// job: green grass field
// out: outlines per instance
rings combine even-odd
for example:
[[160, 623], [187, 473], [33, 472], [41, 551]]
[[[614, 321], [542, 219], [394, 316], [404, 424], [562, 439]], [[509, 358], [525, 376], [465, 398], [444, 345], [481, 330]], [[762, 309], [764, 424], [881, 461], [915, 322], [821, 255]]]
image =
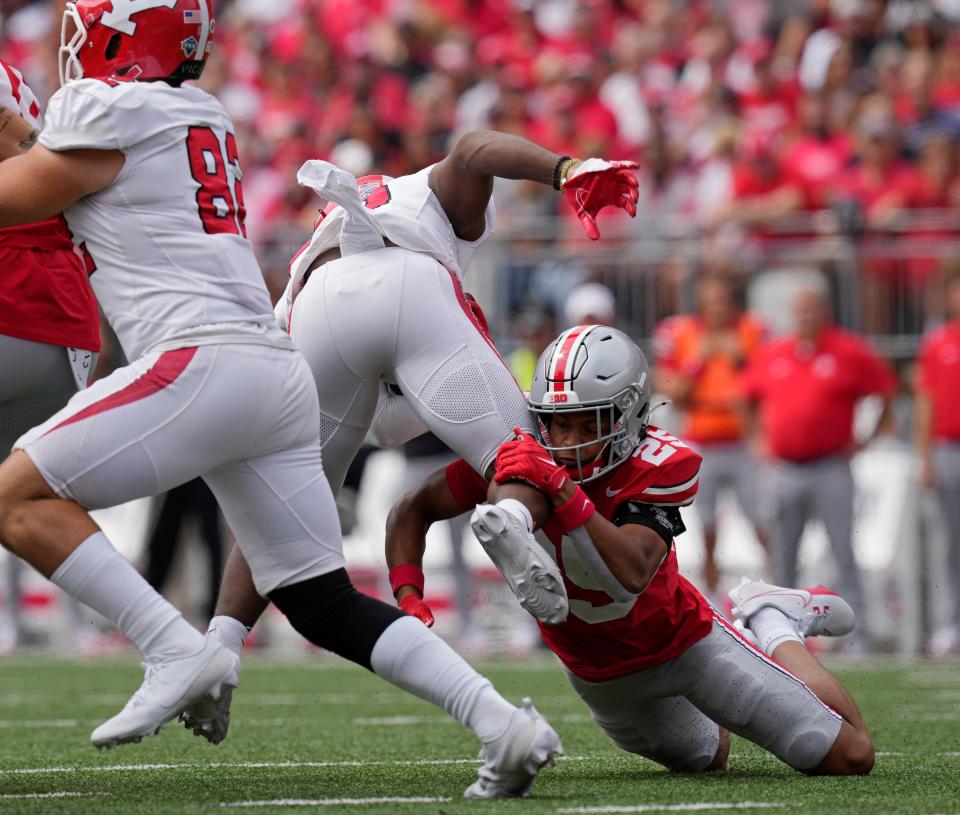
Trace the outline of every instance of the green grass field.
[[[703, 777], [670, 774], [653, 764], [617, 751], [593, 724], [552, 660], [482, 665], [504, 694], [516, 702], [528, 693], [561, 734], [568, 756], [538, 780], [531, 800], [465, 802], [460, 795], [475, 775], [477, 746], [471, 734], [429, 706], [399, 692], [364, 671], [327, 657], [294, 665], [247, 660], [228, 740], [214, 748], [173, 725], [146, 742], [99, 753], [87, 744], [91, 728], [120, 708], [139, 681], [139, 668], [130, 660], [89, 663], [34, 658], [0, 661], [0, 813], [292, 813], [299, 812], [466, 813], [489, 812], [536, 813], [722, 811], [842, 813], [960, 813], [960, 664], [860, 665], [839, 670], [870, 721], [879, 754], [873, 775], [863, 778], [805, 778], [750, 744], [735, 739], [728, 773]], [[359, 803], [357, 799], [425, 799]]]

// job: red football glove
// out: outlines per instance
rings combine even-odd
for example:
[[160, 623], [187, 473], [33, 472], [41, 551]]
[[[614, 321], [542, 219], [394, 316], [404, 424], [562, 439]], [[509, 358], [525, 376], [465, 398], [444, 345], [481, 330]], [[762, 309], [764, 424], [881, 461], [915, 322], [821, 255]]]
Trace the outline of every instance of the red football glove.
[[578, 216], [588, 237], [592, 240], [598, 240], [600, 235], [596, 219], [599, 211], [608, 206], [616, 206], [626, 211], [631, 217], [635, 217], [639, 183], [633, 171], [640, 166], [634, 161], [616, 161], [610, 162], [597, 158], [589, 158], [573, 167], [561, 183], [562, 192]]
[[435, 619], [431, 609], [422, 599], [412, 593], [405, 596], [399, 603], [399, 608], [406, 613], [418, 619], [425, 624], [428, 628], [433, 626]]
[[497, 484], [513, 480], [525, 482], [552, 499], [564, 486], [569, 478], [564, 468], [556, 463], [548, 451], [528, 433], [524, 434], [519, 428], [513, 428], [518, 437], [501, 445], [496, 458], [494, 478]]
[[[505, 443], [501, 447], [496, 460], [494, 480], [499, 484], [508, 481], [522, 481], [542, 492], [553, 500], [570, 479], [565, 469], [554, 461], [547, 450], [530, 436], [515, 428], [518, 438]], [[553, 508], [553, 516], [560, 524], [565, 533], [586, 523], [595, 510], [594, 505], [578, 484], [571, 499], [560, 506]]]

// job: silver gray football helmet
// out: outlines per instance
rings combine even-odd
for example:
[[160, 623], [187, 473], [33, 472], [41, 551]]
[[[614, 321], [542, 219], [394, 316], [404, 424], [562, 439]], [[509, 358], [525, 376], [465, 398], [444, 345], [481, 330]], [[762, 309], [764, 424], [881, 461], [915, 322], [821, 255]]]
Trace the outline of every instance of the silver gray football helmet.
[[[558, 453], [576, 453], [577, 481], [583, 483], [598, 478], [627, 460], [644, 437], [650, 408], [651, 388], [649, 365], [640, 348], [624, 332], [603, 325], [580, 325], [563, 332], [544, 352], [538, 361], [528, 401], [532, 412], [538, 419], [545, 446], [555, 458]], [[565, 447], [553, 446], [550, 435], [551, 417], [560, 412], [596, 410], [598, 438], [578, 445]], [[581, 455], [584, 448], [606, 441], [600, 453], [590, 461], [584, 461]], [[604, 434], [604, 418], [608, 431]]]

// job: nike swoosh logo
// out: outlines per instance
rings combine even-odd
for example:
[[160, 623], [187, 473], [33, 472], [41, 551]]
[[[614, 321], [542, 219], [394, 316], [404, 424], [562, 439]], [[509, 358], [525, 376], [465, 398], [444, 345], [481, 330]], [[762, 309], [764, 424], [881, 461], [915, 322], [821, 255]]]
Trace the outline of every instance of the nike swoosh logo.
[[534, 459], [550, 465], [556, 465], [556, 462], [552, 459], [547, 459], [539, 457], [536, 457], [536, 459]]
[[608, 488], [606, 490], [606, 496], [610, 498], [614, 497], [623, 491], [623, 488], [615, 490]]

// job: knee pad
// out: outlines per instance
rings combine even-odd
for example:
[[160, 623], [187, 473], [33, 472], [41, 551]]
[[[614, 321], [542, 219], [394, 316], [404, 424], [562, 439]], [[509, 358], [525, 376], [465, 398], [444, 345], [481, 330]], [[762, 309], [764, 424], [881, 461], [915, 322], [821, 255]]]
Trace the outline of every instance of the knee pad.
[[345, 569], [339, 569], [327, 574], [292, 585], [280, 588], [270, 593], [269, 598], [286, 615], [294, 629], [312, 643], [372, 670], [370, 658], [374, 645], [388, 626], [405, 615], [399, 609], [360, 593], [353, 585]]

